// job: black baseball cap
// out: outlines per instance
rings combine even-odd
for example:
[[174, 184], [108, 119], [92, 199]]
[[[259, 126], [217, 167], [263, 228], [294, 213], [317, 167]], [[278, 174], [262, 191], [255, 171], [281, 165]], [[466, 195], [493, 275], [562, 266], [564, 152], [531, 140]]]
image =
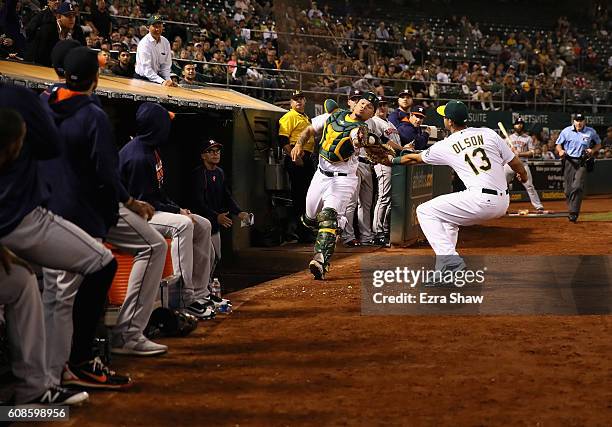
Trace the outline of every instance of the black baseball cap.
[[411, 90], [407, 89], [403, 90], [396, 96], [399, 98], [406, 96], [409, 96], [411, 99], [413, 96], [413, 94]]
[[216, 147], [223, 148], [222, 144], [212, 139], [210, 139], [201, 143], [200, 152], [203, 153], [211, 149]]
[[582, 121], [586, 119], [583, 113], [578, 113], [574, 115], [574, 120], [577, 121]]
[[97, 52], [87, 47], [76, 47], [68, 52], [64, 60], [64, 69], [66, 80], [76, 83], [92, 80], [97, 75], [99, 67], [98, 56]]
[[362, 97], [362, 93], [360, 90], [356, 89], [350, 92], [349, 97], [350, 100], [359, 99]]
[[468, 108], [464, 103], [460, 101], [452, 100], [443, 106], [439, 106], [436, 110], [438, 114], [449, 119], [458, 124], [463, 124], [467, 121], [468, 117]]
[[514, 123], [515, 125], [518, 124], [525, 124], [525, 122], [523, 118], [522, 117], [518, 117], [515, 121]]
[[416, 105], [411, 108], [410, 113], [417, 116], [422, 116], [420, 117], [425, 118], [426, 114], [426, 112], [425, 108], [421, 105]]
[[295, 100], [296, 99], [304, 98], [306, 97], [305, 93], [300, 90], [296, 90], [292, 92], [292, 94], [291, 99]]
[[73, 49], [82, 46], [77, 40], [73, 39], [65, 39], [67, 40], [62, 40], [56, 43], [51, 52], [51, 59], [52, 65], [59, 77], [64, 77], [64, 61], [68, 53]]
[[70, 1], [66, 1], [66, 2], [61, 3], [57, 10], [56, 9], [56, 14], [62, 15], [66, 15], [76, 14], [76, 10], [75, 10], [73, 5]]

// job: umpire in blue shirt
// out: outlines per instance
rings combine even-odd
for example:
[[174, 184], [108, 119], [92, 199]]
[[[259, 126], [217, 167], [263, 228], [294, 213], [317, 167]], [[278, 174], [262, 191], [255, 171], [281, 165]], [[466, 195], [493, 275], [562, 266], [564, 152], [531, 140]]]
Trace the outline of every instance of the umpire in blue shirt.
[[578, 217], [583, 196], [587, 170], [594, 160], [593, 157], [597, 152], [601, 145], [601, 141], [598, 135], [593, 128], [586, 126], [585, 116], [581, 113], [575, 115], [572, 126], [569, 126], [562, 130], [556, 142], [556, 150], [560, 158], [562, 158], [564, 163], [564, 185], [569, 214], [569, 221], [576, 223]]

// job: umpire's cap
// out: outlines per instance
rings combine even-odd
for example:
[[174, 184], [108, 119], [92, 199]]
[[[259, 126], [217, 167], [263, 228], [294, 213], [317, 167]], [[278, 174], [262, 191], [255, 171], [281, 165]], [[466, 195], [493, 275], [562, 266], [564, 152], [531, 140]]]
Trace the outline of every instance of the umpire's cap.
[[330, 114], [334, 112], [338, 107], [338, 105], [335, 100], [331, 99], [326, 99], [324, 102], [324, 109], [325, 113], [329, 113]]
[[209, 139], [201, 143], [200, 152], [201, 153], [207, 152], [211, 149], [216, 147], [223, 148], [223, 145], [213, 139]]
[[64, 69], [66, 80], [77, 83], [93, 80], [98, 72], [99, 65], [97, 52], [87, 47], [76, 47], [68, 52], [64, 60]]
[[467, 107], [464, 103], [460, 101], [452, 100], [443, 106], [439, 106], [436, 110], [438, 114], [451, 120], [457, 124], [463, 124], [467, 121], [468, 117], [468, 111]]
[[54, 47], [51, 52], [51, 57], [52, 65], [59, 77], [64, 77], [64, 61], [69, 51], [82, 45], [76, 40], [74, 39], [66, 39], [58, 42]]
[[577, 113], [576, 115], [575, 113], [573, 120], [577, 121], [581, 121], [585, 120], [585, 117], [583, 113]]

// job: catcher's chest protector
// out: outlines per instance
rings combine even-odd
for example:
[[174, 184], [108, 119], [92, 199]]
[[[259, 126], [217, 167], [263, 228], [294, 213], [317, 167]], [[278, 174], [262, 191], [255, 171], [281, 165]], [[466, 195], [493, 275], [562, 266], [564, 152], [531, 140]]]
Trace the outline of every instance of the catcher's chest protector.
[[366, 124], [363, 122], [350, 119], [350, 111], [346, 110], [342, 110], [332, 114], [327, 120], [322, 137], [319, 143], [319, 153], [323, 158], [332, 163], [347, 161], [354, 152], [354, 147], [351, 141], [350, 133], [354, 129]]

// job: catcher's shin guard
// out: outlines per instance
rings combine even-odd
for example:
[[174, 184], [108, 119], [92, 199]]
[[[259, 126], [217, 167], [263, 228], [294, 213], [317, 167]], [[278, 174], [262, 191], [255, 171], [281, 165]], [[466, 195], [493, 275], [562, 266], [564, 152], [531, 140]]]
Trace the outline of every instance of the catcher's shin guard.
[[326, 268], [335, 249], [337, 229], [338, 227], [338, 216], [336, 211], [331, 208], [325, 208], [317, 215], [318, 227], [318, 232], [314, 248], [315, 254], [321, 254], [323, 257], [323, 268]]

